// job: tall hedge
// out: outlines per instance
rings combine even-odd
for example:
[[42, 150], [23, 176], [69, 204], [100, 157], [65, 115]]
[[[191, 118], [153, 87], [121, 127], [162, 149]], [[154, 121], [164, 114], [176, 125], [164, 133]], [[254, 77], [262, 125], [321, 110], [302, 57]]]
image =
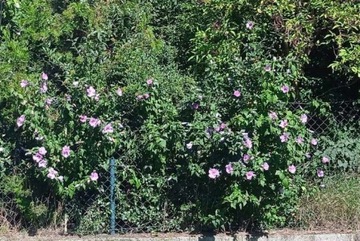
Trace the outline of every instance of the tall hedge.
[[[289, 226], [295, 213], [298, 197], [307, 190], [306, 180], [322, 178], [321, 172], [330, 164], [326, 156], [313, 155], [318, 147], [319, 136], [308, 129], [308, 110], [291, 108], [293, 102], [299, 100], [312, 100], [317, 94], [342, 84], [357, 83], [359, 76], [359, 28], [359, 5], [350, 1], [279, 1], [213, 0], [191, 1], [114, 1], [97, 1], [13, 0], [1, 2], [0, 111], [0, 159], [2, 183], [0, 187], [2, 195], [13, 197], [24, 222], [46, 225], [69, 200], [80, 199], [82, 195], [104, 193], [93, 205], [89, 216], [80, 216], [78, 221], [90, 229], [97, 225], [107, 225], [107, 198], [103, 190], [108, 186], [108, 158], [115, 157], [117, 161], [117, 205], [121, 212], [117, 218], [119, 225], [142, 228], [149, 223], [158, 224], [144, 230], [217, 229], [243, 228], [248, 224], [258, 227]], [[321, 66], [322, 76], [317, 73]]]

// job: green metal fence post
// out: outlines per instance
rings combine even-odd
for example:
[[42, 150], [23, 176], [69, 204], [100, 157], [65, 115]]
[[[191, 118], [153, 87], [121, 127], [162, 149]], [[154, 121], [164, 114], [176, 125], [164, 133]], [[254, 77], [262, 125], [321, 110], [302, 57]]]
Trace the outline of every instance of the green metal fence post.
[[110, 209], [111, 213], [110, 220], [110, 233], [111, 235], [115, 234], [115, 194], [115, 159], [112, 157], [110, 160]]

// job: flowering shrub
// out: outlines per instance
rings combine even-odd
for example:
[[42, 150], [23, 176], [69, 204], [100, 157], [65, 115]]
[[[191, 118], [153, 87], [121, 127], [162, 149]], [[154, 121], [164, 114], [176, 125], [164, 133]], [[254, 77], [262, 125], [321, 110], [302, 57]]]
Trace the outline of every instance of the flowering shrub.
[[[214, 228], [227, 228], [232, 225], [241, 225], [251, 219], [253, 225], [285, 226], [296, 210], [297, 199], [306, 189], [305, 181], [309, 178], [322, 178], [326, 173], [324, 166], [332, 162], [324, 155], [322, 162], [311, 158], [318, 148], [319, 138], [307, 129], [308, 113], [306, 109], [290, 110], [290, 102], [307, 95], [308, 91], [299, 89], [299, 80], [307, 80], [301, 70], [305, 61], [295, 47], [287, 52], [281, 48], [283, 36], [269, 23], [272, 6], [226, 3], [219, 1], [202, 1], [179, 4], [185, 14], [168, 18], [178, 17], [180, 34], [170, 37], [172, 23], [163, 23], [165, 17], [156, 11], [165, 3], [161, 1], [151, 1], [147, 4], [140, 4], [130, 1], [123, 3], [92, 1], [70, 1], [59, 5], [58, 10], [48, 1], [35, 1], [25, 0], [20, 2], [7, 0], [2, 30], [0, 90], [1, 132], [5, 138], [1, 140], [0, 164], [10, 168], [10, 151], [14, 167], [30, 183], [52, 187], [38, 195], [49, 195], [61, 202], [87, 191], [100, 193], [108, 175], [108, 160], [113, 156], [117, 158], [119, 201], [122, 222], [132, 226], [142, 222], [163, 221], [161, 208], [166, 204], [177, 217], [168, 229], [175, 229], [184, 224]], [[147, 205], [133, 207], [127, 201], [130, 197], [137, 201], [148, 200]], [[97, 213], [94, 218], [103, 220], [102, 213]]]

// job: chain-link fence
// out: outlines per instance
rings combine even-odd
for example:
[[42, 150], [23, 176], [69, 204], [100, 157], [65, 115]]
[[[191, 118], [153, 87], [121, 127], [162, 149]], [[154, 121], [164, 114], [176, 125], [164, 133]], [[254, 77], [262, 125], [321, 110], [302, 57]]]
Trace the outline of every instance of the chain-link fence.
[[3, 229], [9, 229], [17, 225], [19, 220], [17, 208], [16, 204], [13, 199], [9, 196], [1, 192], [0, 195], [0, 227]]
[[[60, 226], [61, 232], [83, 234], [106, 233], [131, 233], [156, 231], [160, 232], [185, 230], [182, 225], [192, 226], [191, 217], [184, 216], [184, 212], [191, 215], [191, 205], [182, 205], [179, 199], [186, 198], [196, 200], [197, 197], [192, 197], [175, 184], [174, 177], [162, 175], [161, 173], [151, 174], [151, 166], [140, 166], [129, 158], [125, 159], [120, 156], [115, 159], [111, 159], [104, 170], [99, 172], [100, 177], [96, 188], [77, 192], [73, 197], [68, 199], [63, 203], [58, 203], [53, 200], [48, 202], [48, 205], [59, 209], [56, 221], [53, 216], [45, 218], [48, 222], [53, 222]], [[360, 104], [356, 102], [335, 102], [319, 105], [312, 103], [293, 102], [290, 107], [294, 110], [301, 108], [309, 112], [308, 128], [318, 136], [326, 136], [330, 142], [323, 143], [326, 145], [325, 151], [334, 152], [340, 163], [347, 163], [346, 168], [357, 166], [360, 159], [360, 147], [357, 143], [359, 139]], [[17, 225], [25, 225], [20, 214], [25, 210], [19, 210], [24, 206], [12, 197], [3, 192], [0, 187], [0, 227], [13, 227]], [[27, 219], [36, 221], [38, 217], [27, 217]], [[351, 142], [342, 143], [347, 137]], [[194, 190], [201, 187], [194, 186]], [[341, 145], [340, 149], [335, 147]], [[40, 207], [34, 205], [35, 209]]]
[[[109, 185], [111, 180], [104, 181], [103, 188], [95, 194], [89, 197], [85, 193], [76, 198], [77, 207], [70, 201], [71, 206], [68, 210], [70, 223], [77, 232], [108, 232], [126, 233], [160, 231], [176, 231], [182, 228], [178, 224], [182, 223], [186, 217], [182, 217], [176, 204], [176, 200], [168, 196], [172, 191], [171, 177], [161, 177], [144, 174], [144, 168], [150, 167], [139, 167], [135, 163], [128, 160], [117, 159], [113, 169], [116, 174], [116, 180], [113, 186]], [[360, 122], [360, 104], [356, 102], [333, 102], [320, 105], [308, 103], [295, 102], [290, 105], [293, 110], [302, 109], [309, 111], [308, 128], [318, 136], [327, 136], [334, 141], [336, 146], [336, 135], [343, 132], [345, 130], [349, 130], [352, 139], [355, 143], [359, 133], [357, 128]], [[111, 210], [111, 193], [112, 187], [115, 193], [114, 200], [115, 209]], [[111, 224], [111, 215], [113, 211], [115, 216], [113, 222], [114, 227]], [[106, 175], [105, 179], [111, 176], [109, 171]], [[352, 150], [354, 155], [360, 150]], [[78, 217], [78, 222], [74, 221], [74, 216]], [[95, 216], [100, 214], [100, 218]]]
[[64, 220], [65, 232], [70, 233], [82, 234], [115, 233], [134, 233], [158, 231], [164, 232], [178, 230], [181, 217], [177, 216], [176, 210], [174, 202], [169, 200], [169, 194], [172, 193], [171, 186], [172, 181], [169, 177], [147, 174], [146, 169], [150, 167], [140, 167], [131, 161], [119, 158], [109, 160], [109, 169], [102, 172], [100, 176], [97, 190], [79, 192], [71, 199], [67, 200], [65, 207], [65, 213], [66, 219]]
[[110, 229], [110, 218], [111, 214], [110, 203], [110, 195], [112, 186], [110, 184], [110, 177], [109, 173], [105, 171], [100, 176], [98, 188], [90, 190], [79, 191], [71, 198], [65, 199], [65, 208], [63, 224], [64, 233], [89, 234], [109, 233]]
[[303, 109], [309, 111], [308, 117], [309, 117], [308, 125], [309, 129], [313, 131], [319, 135], [329, 135], [336, 128], [356, 127], [359, 125], [360, 117], [360, 104], [356, 101], [338, 101], [334, 102], [324, 102], [320, 104], [313, 103], [294, 102], [290, 104], [292, 110]]

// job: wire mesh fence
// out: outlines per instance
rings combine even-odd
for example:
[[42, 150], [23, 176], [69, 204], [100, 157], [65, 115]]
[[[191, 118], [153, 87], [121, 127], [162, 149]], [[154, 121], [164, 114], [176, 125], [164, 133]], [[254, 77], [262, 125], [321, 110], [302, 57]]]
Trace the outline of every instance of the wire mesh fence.
[[14, 226], [18, 224], [18, 211], [16, 205], [14, 201], [10, 196], [6, 195], [2, 192], [0, 192], [0, 226], [4, 229], [9, 229]]
[[[129, 163], [119, 159], [111, 159], [109, 163], [109, 169], [100, 176], [103, 180], [98, 191], [94, 192], [85, 192], [77, 193], [73, 199], [67, 200], [65, 212], [66, 214], [66, 232], [71, 233], [83, 234], [106, 233], [139, 233], [157, 231], [172, 231], [179, 230], [178, 226], [180, 217], [176, 216], [176, 208], [167, 196], [171, 191], [171, 179], [164, 177], [155, 176], [148, 174], [144, 174], [144, 170], [133, 163]], [[112, 180], [112, 171], [116, 180]], [[111, 161], [114, 161], [114, 165], [110, 165]]]
[[[140, 167], [131, 160], [124, 160], [120, 158], [116, 160], [114, 167], [116, 175], [116, 180], [112, 187], [108, 179], [104, 182], [102, 191], [88, 198], [85, 195], [76, 199], [79, 201], [83, 199], [77, 207], [72, 205], [68, 212], [74, 214], [79, 211], [72, 211], [75, 207], [75, 210], [82, 210], [83, 213], [77, 213], [83, 223], [75, 222], [73, 227], [77, 227], [77, 231], [86, 232], [126, 233], [160, 231], [178, 231], [182, 227], [178, 225], [182, 223], [186, 217], [182, 217], [179, 209], [174, 198], [175, 194], [171, 191], [173, 187], [171, 177], [154, 176], [147, 173], [145, 169], [150, 167]], [[295, 102], [290, 105], [292, 110], [303, 109], [309, 111], [308, 115], [309, 119], [307, 124], [310, 130], [319, 136], [334, 136], [338, 132], [345, 128], [354, 128], [355, 132], [353, 134], [358, 135], [356, 127], [359, 125], [360, 117], [360, 104], [356, 102], [339, 102], [325, 103], [321, 107], [310, 103]], [[115, 209], [111, 211], [111, 190], [113, 189], [115, 193], [114, 199]], [[114, 211], [115, 219], [113, 228], [111, 225], [111, 215]], [[100, 218], [93, 216], [95, 214], [101, 214]], [[106, 174], [109, 180], [110, 171]], [[174, 196], [168, 197], [171, 192]]]
[[309, 129], [319, 135], [329, 135], [334, 128], [358, 127], [360, 119], [360, 103], [356, 101], [337, 101], [335, 102], [324, 102], [320, 104], [298, 102], [294, 102], [290, 104], [290, 109], [295, 110], [300, 109], [304, 109], [309, 111], [308, 117], [309, 119], [307, 124]]
[[[196, 196], [185, 196], [190, 194], [182, 191], [181, 186], [176, 186], [173, 177], [164, 175], [160, 173], [155, 174], [151, 172], [151, 166], [140, 165], [129, 158], [123, 158], [118, 154], [119, 158], [110, 160], [105, 166], [104, 170], [99, 172], [100, 177], [96, 188], [76, 192], [74, 196], [60, 203], [48, 203], [59, 210], [59, 218], [55, 222], [65, 233], [88, 234], [121, 233], [135, 233], [156, 231], [160, 232], [185, 230], [183, 224], [191, 225], [191, 205], [185, 206], [180, 204], [179, 199], [184, 198], [196, 200]], [[343, 134], [340, 138], [352, 138], [354, 146], [359, 138], [360, 106], [359, 102], [336, 102], [326, 103], [320, 106], [313, 103], [294, 102], [290, 105], [292, 110], [304, 109], [308, 111], [308, 128], [319, 136], [326, 136], [337, 145], [336, 139], [340, 133], [348, 132], [347, 136]], [[28, 220], [36, 222], [38, 217], [29, 217], [25, 223], [20, 214], [24, 212], [22, 205], [0, 187], [0, 227], [10, 227], [18, 225], [30, 225]], [[351, 155], [342, 158], [360, 158], [359, 149], [347, 146]], [[199, 187], [194, 187], [193, 195]], [[54, 216], [46, 218], [53, 221]]]

